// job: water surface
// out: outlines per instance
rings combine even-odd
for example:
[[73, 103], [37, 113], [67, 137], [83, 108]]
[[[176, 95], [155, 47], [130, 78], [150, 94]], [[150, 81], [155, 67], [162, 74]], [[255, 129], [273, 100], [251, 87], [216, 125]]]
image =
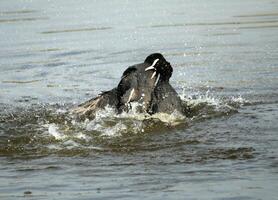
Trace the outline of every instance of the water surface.
[[[178, 1], [127, 1], [123, 0], [105, 1], [40, 1], [0, 1], [0, 4], [0, 121], [0, 199], [184, 199], [277, 199], [278, 171], [278, 143], [277, 136], [278, 124], [278, 2], [269, 0], [227, 1]], [[128, 113], [118, 116], [110, 109], [98, 113], [97, 118], [93, 120], [78, 121], [68, 110], [103, 91], [113, 88], [118, 82], [122, 73], [126, 67], [143, 61], [145, 57], [154, 52], [161, 52], [174, 67], [174, 73], [170, 81], [180, 95], [192, 107], [192, 116], [185, 118], [176, 113], [169, 116], [161, 114], [152, 117], [132, 113]]]

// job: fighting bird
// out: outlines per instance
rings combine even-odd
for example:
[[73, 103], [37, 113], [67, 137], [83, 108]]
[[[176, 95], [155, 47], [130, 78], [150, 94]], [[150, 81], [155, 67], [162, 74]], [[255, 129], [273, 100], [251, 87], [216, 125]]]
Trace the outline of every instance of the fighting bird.
[[138, 105], [141, 105], [137, 111], [152, 114], [161, 112], [170, 114], [176, 110], [182, 114], [186, 114], [186, 109], [182, 101], [175, 90], [169, 82], [173, 72], [173, 69], [170, 63], [168, 63], [161, 53], [155, 53], [148, 56], [143, 63], [136, 64], [127, 68], [124, 72], [118, 85], [118, 86], [108, 91], [101, 93], [96, 97], [84, 103], [83, 103], [73, 110], [75, 113], [89, 117], [93, 117], [95, 112], [100, 109], [104, 109], [106, 106], [110, 106], [117, 110], [118, 113], [129, 110], [131, 102], [138, 102]]

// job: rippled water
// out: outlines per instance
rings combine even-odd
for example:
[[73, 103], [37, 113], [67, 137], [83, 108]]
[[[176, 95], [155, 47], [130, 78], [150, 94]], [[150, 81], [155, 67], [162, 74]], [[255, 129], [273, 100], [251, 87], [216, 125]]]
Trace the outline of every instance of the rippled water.
[[[278, 2], [269, 0], [227, 1], [144, 1], [24, 1], [0, 1], [0, 172], [0, 199], [188, 199], [277, 199], [278, 171], [278, 89]], [[171, 82], [180, 95], [190, 106], [192, 113], [188, 119], [175, 112], [171, 115], [159, 114], [148, 116], [132, 112], [116, 115], [111, 108], [98, 112], [95, 120], [79, 120], [69, 112], [71, 108], [105, 90], [111, 89], [117, 84], [122, 73], [126, 67], [143, 61], [148, 54], [159, 51], [173, 64], [174, 72]]]

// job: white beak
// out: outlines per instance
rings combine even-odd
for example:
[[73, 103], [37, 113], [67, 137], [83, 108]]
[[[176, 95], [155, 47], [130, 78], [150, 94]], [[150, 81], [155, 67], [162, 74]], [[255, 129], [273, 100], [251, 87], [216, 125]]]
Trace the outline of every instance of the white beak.
[[160, 75], [159, 73], [155, 82], [155, 86], [156, 86], [159, 80], [160, 76]]
[[130, 102], [133, 96], [134, 92], [134, 88], [132, 89], [127, 102], [128, 104]]
[[152, 80], [155, 76], [156, 74], [156, 71], [154, 71], [151, 77]]
[[155, 68], [154, 67], [159, 60], [160, 59], [155, 59], [157, 60], [154, 60], [153, 64], [149, 67], [148, 67], [144, 70], [146, 71], [154, 69], [155, 71]]

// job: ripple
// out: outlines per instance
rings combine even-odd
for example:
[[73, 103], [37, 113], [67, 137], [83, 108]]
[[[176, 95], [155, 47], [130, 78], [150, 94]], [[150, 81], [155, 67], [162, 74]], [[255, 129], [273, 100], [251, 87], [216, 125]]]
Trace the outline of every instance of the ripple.
[[26, 84], [38, 82], [43, 81], [41, 80], [28, 80], [24, 81], [16, 80], [6, 80], [2, 81], [2, 83], [6, 83], [19, 84]]
[[4, 19], [0, 19], [0, 23], [11, 23], [18, 22], [31, 21], [46, 20], [50, 19], [46, 17], [27, 17], [25, 18], [20, 18]]
[[226, 149], [220, 148], [211, 150], [210, 149], [205, 157], [205, 158], [209, 158], [211, 159], [215, 158], [226, 159], [249, 159], [254, 158], [253, 152], [254, 154], [255, 149], [251, 147], [241, 147], [239, 148], [230, 148]]
[[217, 26], [234, 25], [239, 25], [254, 24], [258, 24], [273, 23], [277, 23], [278, 21], [278, 20], [262, 20], [258, 21], [235, 21], [217, 22], [208, 22], [190, 23], [185, 23], [167, 24], [162, 24], [149, 26], [152, 28], [156, 28], [171, 27], [175, 27], [192, 26]]
[[42, 34], [51, 34], [64, 33], [79, 32], [95, 31], [108, 30], [113, 28], [111, 27], [95, 27], [91, 28], [84, 28], [72, 29], [56, 30], [44, 31], [40, 33]]
[[272, 28], [278, 28], [278, 24], [274, 24], [276, 25], [269, 25], [255, 26], [250, 26], [240, 27], [240, 29], [257, 29]]
[[21, 10], [7, 11], [0, 11], [0, 16], [2, 14], [3, 16], [3, 14], [7, 15], [20, 14], [26, 14], [35, 13], [39, 11], [37, 10], [23, 9]]
[[272, 13], [263, 13], [251, 14], [239, 15], [233, 16], [235, 17], [242, 18], [257, 17], [263, 17], [276, 16], [274, 17], [278, 16], [278, 13], [274, 12]]

